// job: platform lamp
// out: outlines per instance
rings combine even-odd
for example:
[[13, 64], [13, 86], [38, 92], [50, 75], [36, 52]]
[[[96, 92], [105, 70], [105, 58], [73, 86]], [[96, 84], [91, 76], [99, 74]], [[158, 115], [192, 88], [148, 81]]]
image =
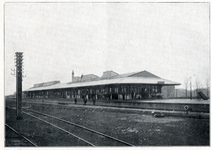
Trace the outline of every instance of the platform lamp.
[[22, 69], [23, 59], [23, 52], [16, 52], [15, 55], [16, 59], [15, 57], [16, 62], [15, 60], [16, 66], [16, 118], [17, 120], [21, 120], [23, 119], [22, 114], [22, 75], [23, 67]]

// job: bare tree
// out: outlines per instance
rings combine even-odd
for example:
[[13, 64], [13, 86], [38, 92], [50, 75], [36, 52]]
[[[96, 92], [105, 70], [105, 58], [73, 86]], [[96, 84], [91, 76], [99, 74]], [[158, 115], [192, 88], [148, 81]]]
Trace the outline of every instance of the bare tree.
[[197, 77], [195, 82], [196, 88], [196, 96], [198, 93], [198, 91], [200, 87], [200, 82]]
[[189, 82], [190, 78], [185, 78], [184, 81], [185, 86], [186, 96], [187, 98], [187, 93], [189, 85]]

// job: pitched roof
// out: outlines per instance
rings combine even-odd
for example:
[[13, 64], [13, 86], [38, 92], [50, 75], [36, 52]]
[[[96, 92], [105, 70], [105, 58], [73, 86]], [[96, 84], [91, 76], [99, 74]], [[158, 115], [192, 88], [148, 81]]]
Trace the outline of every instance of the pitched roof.
[[134, 72], [129, 73], [121, 74], [117, 76], [116, 77], [116, 78], [131, 77], [146, 77], [157, 78], [161, 78], [145, 70], [144, 71]]
[[180, 83], [175, 82], [164, 79], [158, 78], [160, 79], [155, 78], [151, 78], [137, 77], [129, 77], [125, 78], [117, 78], [109, 80], [105, 79], [105, 80], [92, 81], [88, 82], [78, 82], [70, 84], [66, 83], [62, 83], [53, 85], [52, 86], [44, 87], [39, 87], [35, 89], [36, 88], [25, 90], [26, 91], [34, 91], [45, 90], [56, 89], [73, 88], [80, 87], [95, 86], [102, 85], [119, 84], [152, 84], [157, 85], [155, 84], [161, 85], [159, 84], [166, 85], [180, 85]]
[[161, 78], [145, 70], [131, 75], [128, 76], [133, 77], [146, 77], [157, 78]]
[[93, 74], [89, 74], [87, 75], [83, 75], [80, 77], [74, 77], [72, 78], [72, 82], [68, 82], [70, 83], [75, 82], [82, 82], [91, 81], [96, 79], [99, 78], [99, 77]]
[[146, 71], [142, 71], [140, 72], [130, 73], [119, 75], [116, 76], [116, 78], [108, 79], [103, 79], [93, 80], [86, 82], [73, 82], [56, 84], [51, 86], [43, 87], [39, 87], [31, 89], [25, 90], [26, 91], [32, 91], [45, 90], [56, 89], [73, 88], [77, 87], [96, 86], [101, 85], [120, 84], [144, 84], [163, 85], [180, 85], [180, 83], [174, 82], [169, 80], [163, 79], [150, 73]]
[[46, 82], [35, 84], [34, 85], [32, 88], [36, 88], [40, 87], [49, 86], [60, 83], [60, 81], [49, 81], [51, 82]]
[[81, 77], [73, 77], [72, 80], [72, 82], [77, 82], [81, 80]]
[[103, 74], [101, 78], [102, 79], [111, 79], [119, 75], [119, 74], [111, 70], [112, 71], [107, 71], [103, 72]]

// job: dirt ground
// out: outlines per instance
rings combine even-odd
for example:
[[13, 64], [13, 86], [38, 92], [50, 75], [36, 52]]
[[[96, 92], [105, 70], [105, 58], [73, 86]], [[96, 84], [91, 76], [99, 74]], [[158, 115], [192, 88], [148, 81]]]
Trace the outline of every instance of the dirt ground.
[[[209, 146], [210, 142], [209, 129], [209, 119], [195, 119], [189, 118], [171, 117], [155, 118], [154, 116], [142, 114], [124, 113], [123, 111], [97, 108], [93, 107], [77, 107], [51, 106], [47, 106], [35, 104], [28, 104], [23, 107], [31, 108], [37, 111], [39, 111], [56, 116], [63, 119], [68, 120], [87, 127], [112, 136], [132, 144], [136, 146]], [[65, 143], [58, 143], [58, 146], [60, 146]]]

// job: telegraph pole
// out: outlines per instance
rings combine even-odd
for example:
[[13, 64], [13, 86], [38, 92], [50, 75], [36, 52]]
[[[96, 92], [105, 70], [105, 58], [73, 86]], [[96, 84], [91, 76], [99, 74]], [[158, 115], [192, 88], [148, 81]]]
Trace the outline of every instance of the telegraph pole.
[[22, 66], [23, 56], [22, 54], [24, 53], [20, 52], [17, 52], [15, 53], [16, 57], [15, 55], [16, 59], [15, 57], [16, 63], [16, 118], [17, 120], [21, 120], [23, 119], [22, 116]]

